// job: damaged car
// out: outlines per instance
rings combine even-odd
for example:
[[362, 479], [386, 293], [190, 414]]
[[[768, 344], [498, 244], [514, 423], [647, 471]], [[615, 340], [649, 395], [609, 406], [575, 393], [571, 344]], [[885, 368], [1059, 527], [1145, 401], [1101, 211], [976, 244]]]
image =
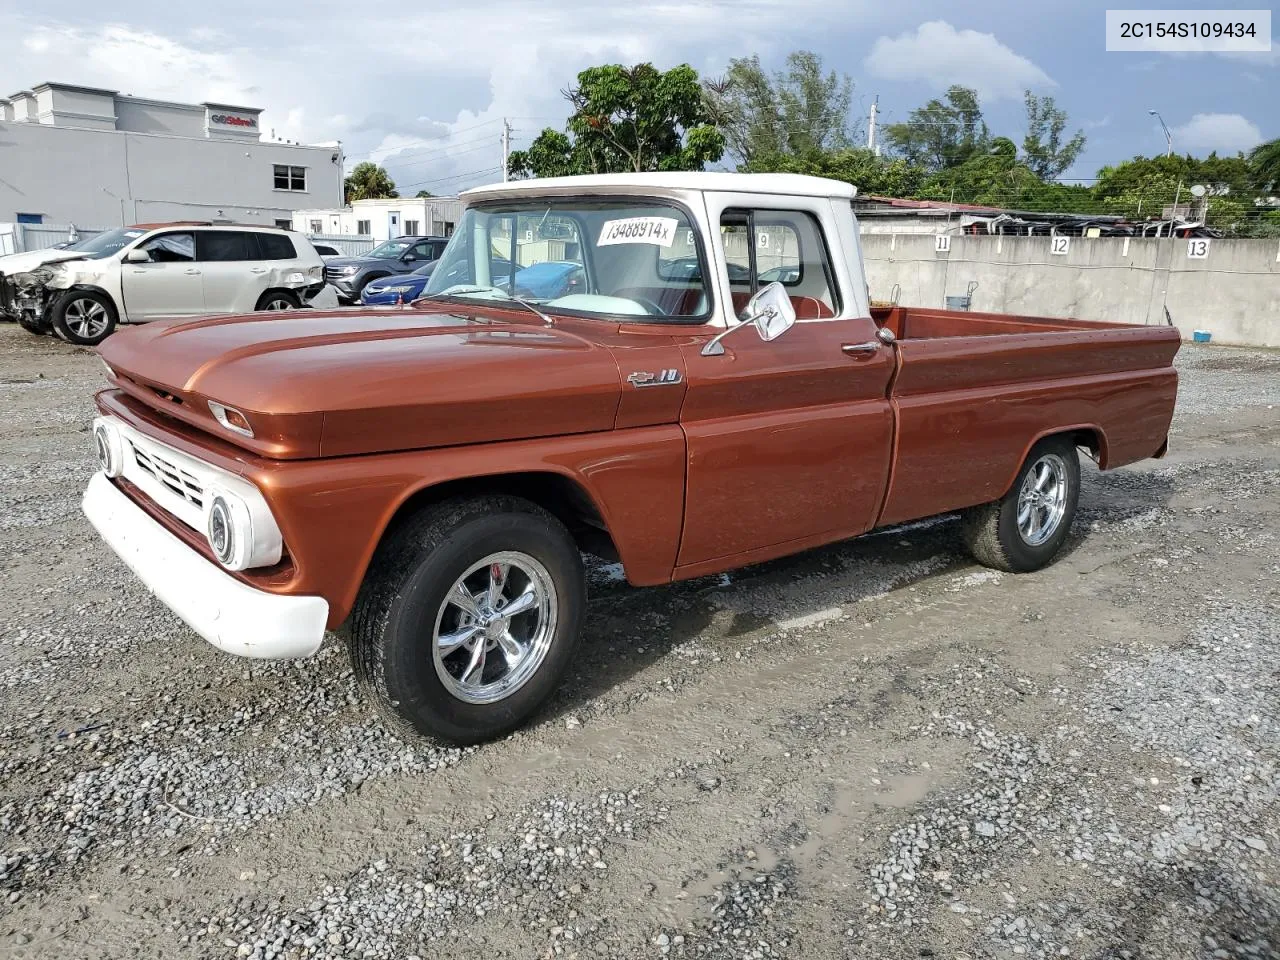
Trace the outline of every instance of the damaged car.
[[52, 333], [74, 344], [97, 345], [121, 323], [267, 310], [288, 310], [302, 307], [324, 288], [323, 260], [308, 239], [281, 228], [184, 222], [120, 227], [62, 249], [37, 251], [0, 258], [0, 314], [34, 333]]

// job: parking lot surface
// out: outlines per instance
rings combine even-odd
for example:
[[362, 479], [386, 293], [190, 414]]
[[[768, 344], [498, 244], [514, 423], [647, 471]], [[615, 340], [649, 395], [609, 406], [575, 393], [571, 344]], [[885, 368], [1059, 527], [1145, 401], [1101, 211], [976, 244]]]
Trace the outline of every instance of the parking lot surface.
[[960, 551], [953, 517], [918, 523], [725, 576], [642, 591], [628, 587], [614, 568], [593, 567], [585, 638], [567, 684], [532, 727], [500, 742], [464, 751], [396, 739], [361, 695], [337, 637], [307, 662], [255, 663], [221, 654], [198, 639], [141, 587], [81, 518], [78, 496], [93, 468], [89, 424], [102, 369], [93, 353], [0, 324], [0, 956], [29, 958], [900, 957], [1272, 958], [1280, 949], [1280, 353], [1186, 346], [1180, 356], [1181, 390], [1169, 457], [1105, 475], [1086, 464], [1077, 526], [1060, 562], [1034, 575], [1009, 576], [976, 566]]

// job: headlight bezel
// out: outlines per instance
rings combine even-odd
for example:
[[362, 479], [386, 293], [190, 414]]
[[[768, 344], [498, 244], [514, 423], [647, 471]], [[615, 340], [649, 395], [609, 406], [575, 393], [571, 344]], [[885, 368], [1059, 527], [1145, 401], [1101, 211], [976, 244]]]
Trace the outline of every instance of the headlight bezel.
[[124, 466], [123, 455], [123, 442], [119, 432], [110, 422], [100, 418], [93, 429], [96, 456], [100, 471], [109, 478], [114, 479], [122, 475]]
[[[255, 517], [255, 507], [235, 493], [223, 487], [214, 487], [206, 490], [204, 516], [205, 538], [216, 561], [228, 570], [237, 571], [272, 566], [279, 562], [283, 554], [283, 546], [279, 531], [270, 517]], [[220, 546], [215, 524], [220, 524], [226, 537]]]

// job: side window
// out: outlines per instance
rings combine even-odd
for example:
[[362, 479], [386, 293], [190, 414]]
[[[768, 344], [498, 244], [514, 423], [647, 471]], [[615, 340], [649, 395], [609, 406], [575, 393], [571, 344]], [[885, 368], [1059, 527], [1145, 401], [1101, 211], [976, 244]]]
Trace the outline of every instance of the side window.
[[799, 319], [821, 319], [836, 316], [841, 308], [826, 242], [817, 219], [807, 211], [753, 210], [725, 210], [721, 220], [721, 231], [735, 311], [740, 315], [751, 295], [762, 287], [774, 282], [780, 283], [787, 289]]
[[198, 259], [205, 262], [258, 260], [256, 246], [251, 243], [251, 235], [243, 232], [223, 231], [208, 231], [197, 234]]
[[433, 259], [433, 245], [428, 242], [421, 242], [414, 245], [411, 249], [412, 255], [420, 262]]
[[142, 249], [146, 250], [152, 262], [190, 262], [195, 260], [195, 242], [192, 233], [165, 233], [142, 243]]
[[283, 233], [256, 233], [261, 260], [288, 260], [295, 259], [297, 255], [291, 239]]

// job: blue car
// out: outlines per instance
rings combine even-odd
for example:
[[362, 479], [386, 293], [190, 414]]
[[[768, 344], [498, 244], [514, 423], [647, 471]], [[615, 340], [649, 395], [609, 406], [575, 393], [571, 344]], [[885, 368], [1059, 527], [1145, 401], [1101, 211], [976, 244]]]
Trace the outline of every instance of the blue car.
[[[570, 262], [549, 261], [521, 269], [515, 275], [517, 296], [547, 301], [581, 289], [585, 278], [581, 265]], [[432, 262], [408, 274], [396, 275], [372, 281], [366, 285], [361, 295], [362, 305], [394, 305], [401, 302], [408, 303], [421, 295], [434, 271], [436, 263]], [[508, 261], [495, 258], [491, 264], [491, 282], [496, 286], [505, 287], [512, 266]], [[466, 276], [456, 278], [460, 284], [469, 282]]]
[[365, 285], [360, 295], [360, 304], [365, 305], [393, 305], [399, 302], [408, 303], [421, 295], [438, 261], [432, 261], [409, 273], [392, 275], [371, 281]]
[[581, 265], [573, 262], [549, 261], [528, 266], [515, 274], [516, 293], [529, 299], [546, 300], [554, 299], [582, 289], [585, 281], [585, 274]]

